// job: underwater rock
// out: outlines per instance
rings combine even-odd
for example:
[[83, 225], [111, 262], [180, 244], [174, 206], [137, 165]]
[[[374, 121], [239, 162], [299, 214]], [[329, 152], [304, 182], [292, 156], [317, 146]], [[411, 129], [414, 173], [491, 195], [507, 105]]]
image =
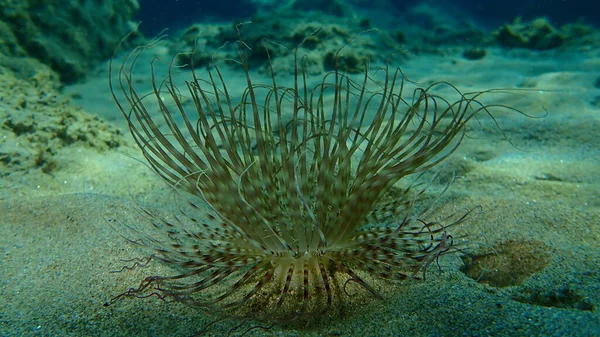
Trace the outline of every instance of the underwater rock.
[[48, 67], [38, 63], [37, 72], [27, 79], [20, 78], [8, 68], [0, 66], [0, 94], [3, 98], [0, 102], [0, 177], [19, 172], [26, 172], [32, 169], [39, 169], [45, 173], [51, 173], [57, 166], [54, 156], [64, 147], [74, 144], [99, 150], [106, 150], [120, 146], [123, 141], [120, 131], [97, 117], [89, 114], [58, 95], [56, 90], [60, 85], [58, 76]]
[[472, 60], [477, 60], [481, 59], [486, 56], [487, 52], [484, 48], [480, 48], [474, 47], [472, 48], [468, 48], [463, 51], [462, 55], [465, 59]]
[[139, 7], [137, 0], [119, 1], [115, 0], [101, 1], [71, 1], [67, 2], [58, 0], [42, 1], [29, 0], [15, 1], [0, 0], [0, 41], [0, 53], [12, 56], [23, 56], [24, 53], [39, 60], [59, 73], [61, 80], [66, 83], [73, 82], [84, 77], [95, 64], [111, 56], [117, 43], [135, 26], [131, 21]]
[[501, 46], [511, 48], [515, 47], [542, 50], [552, 49], [560, 46], [564, 43], [565, 39], [562, 33], [550, 24], [546, 18], [539, 18], [529, 22], [522, 22], [518, 17], [513, 24], [506, 24], [494, 33], [496, 40]]
[[11, 27], [5, 22], [0, 20], [0, 55], [26, 56], [27, 52], [19, 45], [18, 40], [13, 31]]
[[[381, 43], [377, 43], [376, 39], [391, 39], [381, 31], [373, 34], [364, 33], [359, 24], [350, 28], [343, 19], [320, 13], [304, 13], [280, 11], [275, 19], [259, 16], [252, 18], [252, 23], [238, 26], [228, 24], [196, 24], [184, 29], [178, 40], [170, 46], [172, 50], [187, 51], [197, 50], [193, 55], [189, 53], [178, 54], [176, 64], [189, 66], [193, 63], [194, 67], [203, 67], [215, 58], [234, 59], [238, 57], [237, 51], [232, 48], [232, 43], [239, 39], [238, 33], [247, 45], [256, 46], [251, 49], [244, 50], [249, 65], [263, 72], [268, 72], [269, 61], [279, 58], [279, 62], [271, 62], [277, 72], [293, 73], [294, 54], [288, 51], [300, 45], [298, 55], [311, 55], [305, 65], [309, 74], [319, 74], [334, 67], [331, 61], [339, 49], [359, 34], [360, 38], [352, 41], [352, 51], [343, 49], [338, 66], [340, 70], [346, 70], [352, 73], [359, 73], [363, 71], [367, 60], [377, 60], [377, 49], [389, 47]], [[283, 61], [284, 57], [289, 62]]]
[[325, 56], [325, 70], [333, 70], [338, 69], [345, 72], [352, 74], [359, 74], [364, 72], [366, 68], [366, 64], [369, 62], [370, 56], [363, 53], [358, 53], [352, 52], [339, 56], [338, 57], [337, 52], [333, 51], [329, 51]]
[[586, 51], [594, 50], [600, 47], [600, 31], [594, 27], [583, 22], [579, 21], [580, 22], [568, 23], [561, 26], [560, 29], [565, 39], [565, 44], [569, 46], [569, 48], [575, 48], [579, 50]]

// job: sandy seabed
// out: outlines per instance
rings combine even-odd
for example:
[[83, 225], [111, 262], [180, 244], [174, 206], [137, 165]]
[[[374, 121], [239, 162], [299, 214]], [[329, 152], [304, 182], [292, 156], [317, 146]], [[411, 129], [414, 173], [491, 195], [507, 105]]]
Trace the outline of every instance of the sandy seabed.
[[[552, 52], [514, 52], [491, 49], [483, 60], [469, 61], [457, 56], [418, 56], [401, 65], [408, 77], [420, 83], [444, 79], [464, 91], [521, 87], [529, 88], [526, 95], [515, 95], [503, 102], [539, 117], [546, 109], [547, 117], [531, 119], [515, 113], [498, 116], [498, 121], [510, 142], [497, 133], [489, 137], [483, 132], [474, 132], [438, 170], [458, 175], [439, 207], [441, 213], [481, 205], [483, 213], [469, 222], [464, 229], [497, 249], [508, 243], [517, 250], [503, 255], [523, 277], [517, 285], [501, 286], [479, 282], [463, 273], [464, 261], [458, 256], [443, 257], [440, 268], [431, 268], [426, 281], [389, 284], [385, 299], [350, 308], [348, 316], [327, 322], [251, 331], [248, 335], [305, 336], [600, 336], [600, 87], [600, 51], [584, 53]], [[170, 192], [139, 159], [143, 157], [129, 139], [118, 150], [101, 152], [78, 146], [62, 149], [56, 156], [57, 168], [51, 175], [39, 172], [4, 177], [0, 194], [0, 243], [1, 265], [0, 294], [0, 336], [192, 336], [213, 320], [199, 310], [151, 298], [120, 301], [107, 308], [103, 303], [136, 284], [149, 273], [169, 272], [161, 265], [116, 273], [130, 259], [145, 255], [115, 232], [109, 221], [145, 221], [135, 210], [139, 204], [161, 207], [160, 196]], [[120, 127], [125, 126], [108, 95], [105, 72], [101, 71], [87, 82], [66, 90], [79, 95], [78, 104]], [[209, 334], [221, 336], [239, 323], [233, 320], [216, 324]], [[241, 90], [243, 83], [233, 80], [230, 90]]]

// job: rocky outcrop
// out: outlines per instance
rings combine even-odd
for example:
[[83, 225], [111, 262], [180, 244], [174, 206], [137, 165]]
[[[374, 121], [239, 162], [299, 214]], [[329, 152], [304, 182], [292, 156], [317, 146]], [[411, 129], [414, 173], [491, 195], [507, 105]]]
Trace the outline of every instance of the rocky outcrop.
[[139, 7], [137, 0], [107, 0], [103, 1], [83, 0], [70, 1], [54, 0], [0, 0], [0, 53], [7, 57], [22, 56], [30, 56], [49, 66], [59, 74], [63, 83], [73, 82], [81, 78], [98, 62], [111, 56], [117, 43], [134, 27], [132, 20]]

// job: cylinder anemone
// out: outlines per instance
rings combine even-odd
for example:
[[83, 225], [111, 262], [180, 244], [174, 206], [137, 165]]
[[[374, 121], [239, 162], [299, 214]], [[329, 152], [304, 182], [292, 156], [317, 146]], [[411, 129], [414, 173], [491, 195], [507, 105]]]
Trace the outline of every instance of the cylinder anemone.
[[[151, 167], [165, 182], [189, 195], [189, 203], [169, 219], [145, 210], [153, 225], [134, 241], [154, 249], [152, 258], [174, 266], [174, 275], [146, 277], [138, 286], [116, 297], [156, 295], [210, 310], [222, 310], [238, 316], [273, 322], [290, 321], [324, 312], [343, 300], [349, 283], [357, 284], [367, 294], [379, 297], [379, 292], [360, 275], [393, 280], [419, 279], [430, 264], [441, 256], [455, 250], [450, 227], [464, 220], [468, 212], [444, 223], [425, 220], [413, 211], [414, 195], [407, 191], [397, 193], [388, 208], [394, 216], [380, 216], [382, 198], [400, 179], [429, 169], [449, 156], [464, 138], [466, 122], [488, 108], [477, 100], [481, 93], [462, 94], [448, 83], [438, 83], [411, 91], [408, 99], [403, 96], [407, 80], [401, 70], [387, 66], [352, 77], [338, 70], [325, 74], [317, 85], [310, 87], [303, 57], [296, 57], [292, 84], [284, 87], [271, 66], [270, 81], [255, 84], [246, 57], [246, 45], [240, 41], [234, 46], [238, 58], [234, 64], [247, 86], [239, 98], [229, 93], [228, 82], [216, 61], [207, 66], [205, 78], [193, 66], [184, 88], [175, 86], [171, 72], [159, 82], [152, 66], [152, 92], [144, 95], [137, 92], [132, 75], [136, 62], [147, 47], [140, 47], [129, 54], [119, 68], [110, 72], [117, 79], [111, 89], [116, 103], [126, 119], [133, 137]], [[457, 99], [450, 100], [433, 93], [440, 86], [451, 87]], [[158, 115], [148, 110], [148, 99], [160, 108]]]

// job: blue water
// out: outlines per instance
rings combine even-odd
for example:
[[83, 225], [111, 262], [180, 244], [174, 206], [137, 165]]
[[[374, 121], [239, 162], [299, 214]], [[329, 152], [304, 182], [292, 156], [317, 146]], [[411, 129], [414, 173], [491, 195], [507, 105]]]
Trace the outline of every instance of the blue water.
[[[587, 0], [508, 0], [504, 1], [486, 0], [439, 0], [432, 2], [448, 8], [457, 9], [469, 15], [482, 26], [490, 29], [509, 21], [518, 16], [526, 20], [542, 16], [549, 18], [554, 23], [559, 25], [581, 19], [588, 23], [600, 26], [600, 2]], [[141, 8], [136, 18], [146, 23], [140, 28], [145, 32], [151, 35], [158, 33], [164, 27], [178, 28], [186, 26], [196, 21], [209, 19], [222, 21], [239, 20], [246, 20], [257, 13], [259, 7], [251, 1], [239, 0], [222, 0], [218, 1], [200, 0], [182, 0], [174, 1], [152, 0], [140, 0]], [[386, 11], [393, 15], [399, 16], [410, 7], [428, 1], [412, 0], [390, 0], [389, 2], [381, 1], [382, 5], [376, 6], [377, 1], [362, 1], [362, 6], [355, 5], [357, 9], [366, 8], [376, 8]], [[360, 1], [347, 1], [351, 3], [360, 3]], [[284, 1], [271, 1], [276, 4]]]

